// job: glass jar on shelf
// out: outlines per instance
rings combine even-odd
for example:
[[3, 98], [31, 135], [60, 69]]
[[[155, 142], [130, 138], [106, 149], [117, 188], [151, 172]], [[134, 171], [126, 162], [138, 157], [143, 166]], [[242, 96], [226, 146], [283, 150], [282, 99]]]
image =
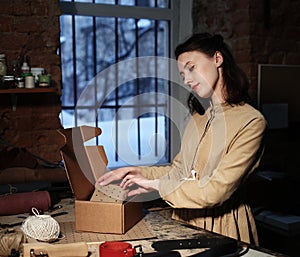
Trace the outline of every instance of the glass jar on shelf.
[[7, 76], [2, 76], [2, 88], [5, 89], [13, 88], [15, 87], [15, 83], [14, 76], [10, 76], [6, 75]]
[[15, 77], [15, 86], [18, 88], [24, 88], [25, 86], [25, 80], [23, 76], [19, 76]]
[[7, 71], [6, 58], [5, 54], [0, 54], [0, 77], [6, 76], [7, 75]]

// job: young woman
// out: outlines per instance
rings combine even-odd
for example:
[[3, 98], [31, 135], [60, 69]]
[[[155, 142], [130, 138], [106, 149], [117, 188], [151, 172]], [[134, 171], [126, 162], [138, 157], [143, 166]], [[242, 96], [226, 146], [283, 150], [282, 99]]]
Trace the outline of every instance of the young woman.
[[[258, 165], [262, 152], [262, 140], [266, 125], [264, 116], [249, 104], [248, 87], [248, 81], [244, 73], [237, 65], [228, 47], [220, 35], [211, 35], [206, 32], [193, 35], [183, 43], [178, 46], [175, 51], [179, 71], [185, 84], [191, 88], [192, 92], [188, 101], [192, 117], [187, 125], [182, 139], [180, 151], [169, 166], [135, 167], [125, 167], [108, 172], [97, 180], [96, 184], [106, 185], [113, 181], [122, 179], [120, 185], [124, 188], [129, 188], [133, 185], [138, 186], [130, 191], [128, 195], [133, 195], [150, 192], [156, 190], [167, 203], [174, 208], [173, 218], [186, 223], [249, 243], [258, 244], [255, 222], [250, 209], [244, 198], [244, 187], [245, 181]], [[210, 105], [203, 114], [203, 108], [197, 99], [210, 98]]]

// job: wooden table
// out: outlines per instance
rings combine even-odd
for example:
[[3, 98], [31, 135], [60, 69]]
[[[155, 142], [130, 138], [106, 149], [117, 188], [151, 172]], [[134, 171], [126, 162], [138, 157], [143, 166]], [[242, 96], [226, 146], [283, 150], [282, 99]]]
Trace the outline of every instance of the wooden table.
[[[78, 232], [74, 231], [68, 232], [62, 230], [63, 238], [51, 244], [59, 244], [79, 242], [83, 242], [87, 243], [92, 257], [99, 257], [99, 245], [105, 241], [125, 241], [132, 244], [133, 248], [135, 246], [141, 245], [144, 253], [150, 253], [155, 251], [152, 246], [153, 243], [158, 241], [180, 239], [180, 240], [199, 239], [210, 239], [213, 241], [227, 238], [217, 234], [201, 229], [194, 228], [175, 221], [171, 219], [171, 208], [158, 208], [154, 209], [146, 209], [143, 220], [142, 229], [147, 229], [147, 233], [143, 234], [140, 239], [138, 235], [133, 239], [126, 239], [127, 233], [124, 235], [116, 235], [92, 233]], [[55, 216], [55, 218], [61, 225], [74, 223], [74, 199], [64, 199], [60, 202], [61, 208], [49, 214], [66, 213], [65, 215]], [[240, 256], [253, 257], [284, 256], [284, 255], [263, 249], [237, 242], [240, 247]], [[199, 248], [197, 249], [191, 249], [177, 250], [181, 256], [189, 256], [206, 251], [208, 248]], [[19, 214], [14, 216], [0, 216], [0, 223], [14, 223], [21, 220]], [[74, 233], [71, 237], [74, 241], [70, 242], [70, 236], [65, 233]], [[28, 243], [36, 243], [36, 240], [28, 239]], [[19, 229], [18, 225], [15, 229]], [[26, 217], [26, 214], [22, 216]]]
[[[154, 210], [152, 209], [146, 211], [143, 220], [148, 228], [153, 234], [148, 238], [137, 238], [133, 240], [124, 240], [124, 237], [120, 237], [113, 235], [106, 235], [112, 237], [114, 241], [125, 241], [130, 243], [134, 246], [141, 245], [144, 253], [150, 253], [156, 251], [151, 247], [154, 242], [165, 240], [182, 239], [208, 238], [215, 240], [225, 237], [208, 231], [187, 226], [175, 221], [171, 219], [171, 208], [159, 208]], [[63, 199], [59, 204], [63, 207], [52, 213], [67, 212], [67, 215], [56, 216], [55, 219], [61, 224], [70, 223], [74, 222], [74, 199]], [[266, 250], [267, 249], [258, 248], [238, 242], [240, 247], [240, 251], [243, 255], [239, 256], [254, 257], [281, 256], [285, 256], [284, 255]], [[89, 251], [93, 253], [89, 256], [99, 257], [99, 245], [105, 241], [98, 240], [90, 240], [85, 238], [92, 238], [90, 237], [85, 237], [88, 233], [79, 232], [72, 232], [81, 237], [81, 241], [85, 241], [89, 246]], [[177, 250], [181, 256], [190, 256], [207, 250], [207, 248], [199, 248], [197, 249], [193, 249]], [[16, 217], [12, 216], [0, 216], [0, 223], [11, 223], [15, 222]], [[65, 243], [64, 238], [51, 244], [56, 244]], [[28, 240], [29, 243], [37, 242], [34, 240]], [[98, 233], [89, 233], [95, 236]]]

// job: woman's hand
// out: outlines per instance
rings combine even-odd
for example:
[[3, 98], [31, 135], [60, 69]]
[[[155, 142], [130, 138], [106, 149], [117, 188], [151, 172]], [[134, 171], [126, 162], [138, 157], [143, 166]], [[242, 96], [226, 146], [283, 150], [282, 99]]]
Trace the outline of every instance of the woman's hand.
[[151, 192], [152, 191], [158, 190], [158, 180], [151, 180], [147, 179], [144, 177], [139, 173], [134, 173], [130, 172], [124, 177], [120, 185], [123, 189], [134, 186], [135, 185], [139, 187], [133, 189], [128, 192], [128, 196], [133, 196], [138, 194], [147, 193]]
[[138, 174], [141, 173], [141, 168], [137, 167], [122, 167], [124, 168], [119, 168], [115, 170], [113, 170], [104, 174], [103, 176], [99, 177], [95, 184], [96, 187], [99, 183], [99, 185], [104, 186], [109, 184], [114, 181], [118, 181], [123, 179], [128, 173]]
[[119, 168], [106, 173], [102, 176], [96, 181], [95, 186], [99, 185], [104, 186], [109, 184], [112, 182], [117, 181], [121, 181], [120, 186], [124, 189], [134, 186], [134, 185], [139, 186], [129, 191], [128, 196], [132, 196], [143, 193], [147, 193], [156, 190], [158, 190], [158, 180], [151, 180], [147, 179], [141, 175], [141, 168], [139, 167], [122, 167], [124, 168]]

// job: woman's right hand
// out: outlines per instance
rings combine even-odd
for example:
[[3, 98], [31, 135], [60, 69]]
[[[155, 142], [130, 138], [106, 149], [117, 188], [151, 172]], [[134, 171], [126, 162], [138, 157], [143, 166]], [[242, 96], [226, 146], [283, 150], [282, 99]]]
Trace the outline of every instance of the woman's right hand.
[[95, 186], [99, 185], [104, 186], [109, 184], [114, 181], [118, 181], [123, 179], [128, 173], [137, 174], [141, 173], [141, 169], [140, 167], [136, 167], [132, 166], [134, 167], [124, 167], [113, 170], [106, 173], [97, 179]]

